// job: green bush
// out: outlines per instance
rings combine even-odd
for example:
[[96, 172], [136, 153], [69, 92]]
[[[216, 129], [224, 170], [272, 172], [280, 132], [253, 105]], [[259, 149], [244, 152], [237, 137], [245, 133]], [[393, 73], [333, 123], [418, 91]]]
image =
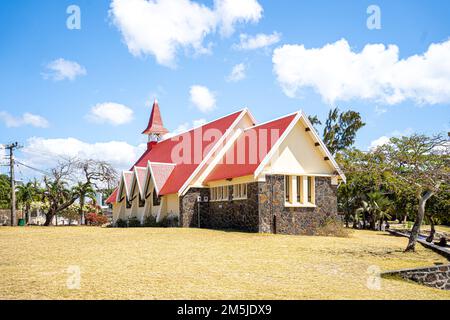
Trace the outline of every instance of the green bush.
[[164, 219], [160, 222], [162, 227], [177, 227], [179, 226], [178, 221], [178, 216], [174, 214], [169, 214], [168, 216], [164, 217]]
[[131, 217], [130, 219], [129, 217], [128, 223], [128, 227], [141, 227], [141, 222], [136, 218], [138, 217]]
[[155, 217], [152, 215], [150, 215], [145, 218], [143, 226], [146, 227], [159, 227], [161, 226], [160, 223], [156, 222], [156, 217]]
[[124, 228], [128, 227], [127, 221], [122, 219], [118, 219], [116, 222], [116, 226], [120, 228]]

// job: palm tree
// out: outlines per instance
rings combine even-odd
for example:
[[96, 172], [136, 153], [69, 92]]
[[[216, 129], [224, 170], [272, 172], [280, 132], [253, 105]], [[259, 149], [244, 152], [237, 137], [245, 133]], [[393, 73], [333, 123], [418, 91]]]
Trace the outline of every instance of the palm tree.
[[79, 208], [80, 224], [85, 222], [84, 213], [84, 207], [86, 198], [89, 198], [95, 201], [96, 193], [91, 184], [82, 183], [78, 183], [78, 185], [73, 188], [74, 193], [78, 194], [79, 196]]
[[27, 182], [29, 183], [22, 185], [20, 185], [16, 188], [18, 189], [17, 196], [18, 202], [22, 204], [22, 205], [25, 209], [25, 222], [28, 223], [29, 221], [30, 214], [31, 204], [37, 197], [39, 193], [39, 187], [37, 182], [36, 180], [33, 182]]
[[361, 202], [361, 207], [357, 208], [355, 212], [355, 218], [356, 218], [362, 215], [363, 223], [363, 228], [367, 227], [366, 226], [366, 217], [371, 216], [373, 211], [373, 207], [372, 207], [370, 202], [363, 200]]
[[386, 198], [384, 194], [380, 192], [372, 192], [367, 195], [372, 208], [373, 218], [373, 223], [375, 220], [379, 221], [379, 230], [381, 230], [382, 225], [383, 221], [391, 218], [390, 212], [392, 203], [388, 198]]

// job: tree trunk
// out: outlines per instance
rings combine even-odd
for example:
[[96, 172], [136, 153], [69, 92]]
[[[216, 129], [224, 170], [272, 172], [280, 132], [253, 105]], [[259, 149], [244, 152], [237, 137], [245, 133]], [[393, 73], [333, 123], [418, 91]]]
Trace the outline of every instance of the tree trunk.
[[405, 250], [405, 252], [415, 251], [415, 247], [422, 223], [424, 218], [425, 212], [425, 208], [427, 200], [435, 193], [431, 191], [427, 191], [424, 195], [423, 194], [419, 200], [419, 207], [416, 219], [412, 229], [410, 235], [408, 244]]
[[49, 226], [51, 223], [53, 219], [54, 215], [54, 213], [49, 213], [51, 212], [44, 214], [46, 215], [46, 219], [44, 225], [45, 226]]
[[434, 237], [436, 230], [435, 232], [435, 227], [433, 217], [430, 217], [430, 229], [431, 227], [430, 233], [426, 240], [427, 242], [432, 243], [434, 239]]
[[379, 231], [382, 231], [383, 218], [382, 217], [379, 221]]
[[85, 196], [84, 194], [80, 194], [79, 203], [80, 207], [79, 211], [80, 219], [80, 225], [81, 225], [85, 224], [85, 220], [83, 208], [84, 210]]

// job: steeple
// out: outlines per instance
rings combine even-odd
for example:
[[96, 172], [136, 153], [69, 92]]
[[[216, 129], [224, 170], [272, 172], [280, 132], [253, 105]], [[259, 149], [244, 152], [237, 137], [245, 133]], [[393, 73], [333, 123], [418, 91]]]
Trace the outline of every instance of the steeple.
[[163, 135], [168, 133], [169, 131], [164, 127], [162, 119], [160, 112], [160, 109], [157, 101], [155, 98], [153, 105], [150, 117], [147, 128], [141, 133], [149, 136], [149, 142], [156, 142], [160, 140], [162, 136]]

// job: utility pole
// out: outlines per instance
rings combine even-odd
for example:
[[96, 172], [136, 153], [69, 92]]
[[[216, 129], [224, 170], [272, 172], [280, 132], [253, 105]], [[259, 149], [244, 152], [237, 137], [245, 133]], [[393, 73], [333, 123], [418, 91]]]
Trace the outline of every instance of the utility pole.
[[17, 224], [16, 220], [16, 204], [15, 183], [15, 178], [14, 169], [15, 163], [14, 154], [14, 150], [20, 148], [20, 147], [16, 141], [15, 143], [9, 144], [5, 146], [5, 149], [9, 150], [10, 170], [11, 195], [11, 226], [15, 226]]

